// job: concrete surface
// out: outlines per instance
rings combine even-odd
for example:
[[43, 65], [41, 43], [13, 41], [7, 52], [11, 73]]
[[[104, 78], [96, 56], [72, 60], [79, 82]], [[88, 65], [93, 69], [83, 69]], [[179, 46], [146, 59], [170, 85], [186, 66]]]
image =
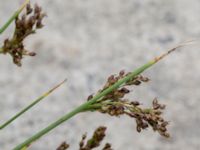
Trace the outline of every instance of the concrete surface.
[[[106, 77], [113, 73], [117, 73], [122, 69], [129, 71], [133, 70], [146, 62], [156, 56], [175, 46], [180, 42], [193, 39], [198, 39], [200, 35], [200, 0], [194, 0], [85, 0], [50, 0], [42, 1], [36, 0], [42, 5], [48, 16], [45, 20], [46, 27], [41, 30], [35, 35], [29, 38], [26, 42], [28, 48], [37, 52], [37, 57], [33, 58], [28, 58], [23, 61], [23, 67], [19, 68], [13, 65], [9, 56], [0, 55], [0, 123], [2, 123], [34, 99], [65, 78], [68, 78], [68, 82], [50, 96], [4, 130], [0, 132], [0, 150], [9, 150], [47, 125], [83, 102], [89, 94], [94, 93], [103, 85]], [[111, 142], [115, 150], [200, 150], [200, 132], [199, 128], [200, 122], [200, 79], [200, 71], [199, 67], [200, 61], [199, 43], [195, 46], [190, 46], [183, 48], [144, 73], [147, 77], [151, 78], [151, 82], [135, 89], [132, 98], [142, 101], [145, 106], [148, 106], [154, 97], [158, 97], [162, 103], [168, 104], [165, 115], [170, 122], [169, 131], [173, 137], [167, 140], [154, 133], [150, 130], [144, 131], [139, 135], [135, 130], [135, 122], [127, 117], [113, 118], [97, 113], [89, 113], [79, 115], [57, 128], [35, 143], [31, 146], [30, 150], [54, 150], [63, 140], [71, 143], [71, 150], [78, 149], [78, 143], [81, 138], [81, 134], [87, 132], [90, 134], [98, 125], [106, 125], [108, 128], [106, 142]], [[20, 4], [21, 0], [0, 0], [0, 24], [2, 25], [5, 21]], [[12, 26], [0, 38], [1, 44], [5, 37], [9, 36], [12, 31]]]

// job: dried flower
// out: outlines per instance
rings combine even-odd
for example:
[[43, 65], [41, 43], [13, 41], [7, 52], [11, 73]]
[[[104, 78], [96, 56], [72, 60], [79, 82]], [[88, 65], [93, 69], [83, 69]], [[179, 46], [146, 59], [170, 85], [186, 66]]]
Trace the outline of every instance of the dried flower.
[[[85, 143], [86, 135], [85, 133], [82, 137], [82, 139], [80, 143], [79, 142], [80, 150], [91, 150], [95, 148], [100, 146], [100, 144], [103, 140], [105, 136], [106, 127], [102, 126], [101, 126], [97, 128], [93, 134], [92, 138], [90, 139], [86, 142]], [[103, 150], [112, 150], [107, 148], [109, 148], [108, 143], [106, 148], [108, 149], [103, 148], [105, 149]]]
[[[87, 135], [85, 134], [82, 135], [82, 138], [80, 142], [79, 143], [79, 150], [91, 150], [96, 148], [100, 146], [101, 143], [106, 135], [105, 133], [106, 129], [106, 127], [102, 126], [98, 127], [94, 132], [92, 138], [89, 138], [91, 139], [87, 140], [87, 142], [85, 141], [87, 137]], [[58, 148], [55, 150], [65, 150], [69, 148], [69, 144], [65, 143], [67, 142], [62, 142]], [[106, 143], [103, 148], [102, 150], [112, 150], [111, 145], [110, 143]]]
[[[130, 80], [123, 85], [117, 89], [114, 90], [110, 93], [106, 95], [95, 103], [91, 105], [91, 110], [95, 110], [100, 112], [103, 113], [109, 114], [111, 116], [117, 116], [126, 115], [130, 117], [135, 119], [137, 125], [135, 129], [139, 132], [144, 129], [150, 127], [155, 131], [156, 131], [161, 135], [165, 137], [169, 137], [169, 134], [166, 127], [169, 123], [163, 119], [161, 115], [162, 115], [162, 111], [165, 109], [165, 105], [163, 105], [159, 104], [157, 99], [154, 99], [152, 103], [152, 107], [148, 108], [142, 108], [140, 103], [138, 101], [134, 101], [124, 98], [129, 92], [131, 91], [127, 88], [134, 85], [136, 86], [140, 85], [143, 82], [147, 82], [150, 80], [146, 77], [144, 77], [140, 75]], [[112, 85], [125, 76], [126, 76], [130, 73], [125, 73], [124, 71], [120, 71], [119, 75], [117, 76], [112, 75], [108, 77], [107, 81], [103, 88], [100, 92], [104, 90]]]
[[23, 43], [26, 37], [27, 37], [30, 35], [35, 33], [37, 29], [39, 29], [43, 27], [42, 21], [45, 16], [46, 16], [44, 12], [43, 14], [41, 7], [40, 7], [37, 5], [36, 4], [34, 10], [29, 3], [26, 7], [26, 13], [21, 16], [22, 17], [17, 17], [15, 20], [15, 31], [12, 38], [10, 39], [6, 39], [2, 48], [4, 54], [9, 54], [12, 56], [14, 64], [18, 65], [16, 66], [20, 66], [22, 65], [21, 60], [24, 58], [22, 57], [27, 55], [30, 56], [35, 56], [36, 54], [35, 52], [31, 52], [27, 51], [24, 47], [24, 43]]

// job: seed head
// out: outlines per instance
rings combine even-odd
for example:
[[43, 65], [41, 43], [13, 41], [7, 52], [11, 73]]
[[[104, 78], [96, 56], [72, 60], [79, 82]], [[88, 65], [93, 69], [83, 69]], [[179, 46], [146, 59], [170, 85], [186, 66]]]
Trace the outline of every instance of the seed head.
[[42, 12], [42, 8], [37, 5], [35, 5], [34, 11], [30, 4], [29, 3], [26, 7], [26, 13], [25, 13], [20, 17], [19, 15], [15, 20], [15, 31], [13, 37], [10, 39], [6, 39], [4, 42], [3, 49], [3, 53], [5, 54], [9, 54], [12, 56], [14, 64], [18, 65], [16, 66], [21, 66], [22, 64], [22, 62], [21, 62], [25, 55], [26, 56], [35, 56], [36, 54], [35, 52], [31, 52], [27, 51], [24, 47], [24, 40], [30, 35], [35, 33], [37, 29], [39, 29], [43, 27], [42, 21], [45, 16], [46, 16], [45, 13]]

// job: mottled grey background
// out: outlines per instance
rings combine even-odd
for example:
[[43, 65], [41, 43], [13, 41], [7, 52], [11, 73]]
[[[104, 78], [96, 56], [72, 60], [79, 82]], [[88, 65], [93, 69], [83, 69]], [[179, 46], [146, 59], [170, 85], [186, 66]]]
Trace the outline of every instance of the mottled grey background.
[[[26, 58], [23, 62], [23, 67], [19, 68], [13, 65], [10, 56], [0, 55], [0, 123], [2, 123], [29, 103], [34, 99], [65, 78], [67, 78], [68, 82], [46, 99], [5, 129], [0, 132], [0, 150], [9, 150], [47, 125], [83, 102], [89, 94], [94, 93], [103, 85], [106, 77], [123, 69], [130, 71], [138, 67], [154, 57], [183, 41], [200, 38], [200, 0], [46, 0], [40, 1], [36, 1], [42, 5], [48, 16], [45, 20], [46, 27], [41, 30], [35, 35], [29, 38], [26, 42], [28, 48], [37, 52], [38, 56], [34, 58]], [[74, 118], [60, 126], [32, 145], [30, 150], [54, 150], [61, 142], [65, 140], [70, 143], [72, 150], [78, 149], [78, 142], [81, 138], [81, 134], [87, 132], [90, 134], [99, 124], [108, 126], [106, 142], [112, 142], [114, 150], [175, 150], [179, 149], [184, 150], [200, 150], [200, 108], [200, 71], [199, 67], [200, 61], [200, 54], [199, 49], [200, 45], [195, 46], [188, 46], [173, 54], [144, 73], [147, 77], [151, 78], [151, 82], [135, 89], [132, 98], [139, 100], [147, 107], [154, 97], [158, 97], [162, 103], [168, 104], [165, 116], [170, 122], [169, 130], [172, 137], [169, 139], [165, 139], [156, 134], [151, 130], [144, 131], [139, 135], [135, 130], [135, 122], [127, 117], [113, 118], [97, 113], [82, 114]], [[18, 0], [0, 0], [0, 25], [2, 25], [22, 1]], [[0, 38], [1, 44], [5, 37], [8, 37], [12, 31], [12, 26]]]

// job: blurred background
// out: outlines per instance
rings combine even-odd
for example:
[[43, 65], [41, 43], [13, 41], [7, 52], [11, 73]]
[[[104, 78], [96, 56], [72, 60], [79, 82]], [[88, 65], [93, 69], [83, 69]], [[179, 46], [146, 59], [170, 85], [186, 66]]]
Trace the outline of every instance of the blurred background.
[[[33, 0], [32, 3], [39, 3], [48, 16], [45, 20], [45, 27], [33, 36], [29, 37], [26, 41], [27, 48], [37, 52], [37, 56], [33, 58], [24, 58], [22, 68], [13, 65], [10, 56], [6, 55], [0, 55], [0, 123], [2, 123], [36, 98], [66, 78], [69, 80], [66, 83], [47, 98], [16, 121], [0, 132], [0, 150], [9, 150], [75, 107], [84, 102], [88, 95], [96, 92], [103, 85], [110, 74], [118, 73], [121, 70], [131, 71], [164, 52], [180, 43], [189, 40], [200, 38], [200, 0], [96, 0], [45, 0], [41, 1], [37, 0]], [[71, 144], [70, 149], [78, 149], [78, 144], [83, 133], [87, 132], [90, 137], [94, 129], [100, 125], [108, 126], [107, 136], [103, 142], [111, 142], [114, 150], [175, 150], [179, 149], [192, 150], [200, 150], [200, 132], [199, 128], [200, 122], [200, 79], [199, 58], [200, 54], [199, 50], [200, 44], [194, 46], [188, 46], [177, 51], [148, 70], [143, 74], [151, 78], [150, 82], [134, 89], [131, 98], [142, 102], [144, 106], [150, 106], [152, 100], [155, 96], [163, 103], [167, 105], [165, 112], [165, 118], [170, 121], [169, 131], [172, 138], [166, 139], [149, 129], [139, 134], [135, 129], [135, 124], [134, 120], [127, 117], [115, 118], [97, 113], [86, 113], [78, 115], [69, 121], [63, 124], [36, 142], [31, 146], [30, 150], [54, 150], [62, 141], [66, 141]], [[0, 26], [4, 23], [18, 7], [23, 2], [20, 0], [0, 0]], [[0, 38], [1, 44], [5, 38], [10, 36], [13, 30], [12, 25]]]

